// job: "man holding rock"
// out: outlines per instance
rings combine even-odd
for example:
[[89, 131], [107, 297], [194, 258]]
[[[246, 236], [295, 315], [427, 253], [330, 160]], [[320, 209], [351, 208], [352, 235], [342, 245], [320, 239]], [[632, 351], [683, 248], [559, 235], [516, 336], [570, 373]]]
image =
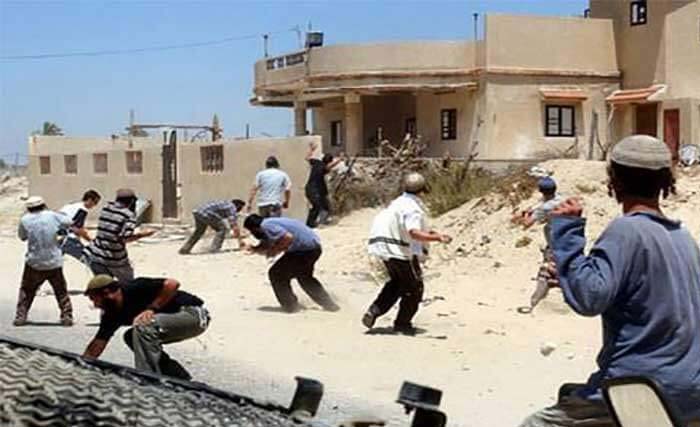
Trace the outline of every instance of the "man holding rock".
[[522, 423], [521, 427], [615, 426], [601, 397], [601, 383], [606, 379], [630, 376], [646, 376], [654, 379], [688, 422], [700, 423], [700, 250], [690, 234], [679, 222], [666, 217], [660, 209], [659, 199], [675, 192], [671, 153], [663, 142], [650, 136], [636, 135], [624, 139], [613, 147], [608, 167], [609, 193], [621, 204], [623, 216], [613, 220], [599, 238], [588, 255], [584, 254], [585, 244], [583, 210], [578, 199], [568, 199], [551, 213], [551, 242], [559, 281], [566, 303], [576, 312], [585, 316], [601, 316], [603, 324], [603, 346], [598, 357], [599, 370], [590, 376], [587, 384], [563, 389], [557, 403], [532, 415]]

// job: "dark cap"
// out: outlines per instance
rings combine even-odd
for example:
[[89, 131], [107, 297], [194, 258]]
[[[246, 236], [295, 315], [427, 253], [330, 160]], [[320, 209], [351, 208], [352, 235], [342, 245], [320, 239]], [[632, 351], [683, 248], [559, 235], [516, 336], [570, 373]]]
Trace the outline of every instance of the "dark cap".
[[131, 189], [127, 188], [123, 188], [116, 191], [116, 198], [124, 198], [135, 197], [135, 192]]

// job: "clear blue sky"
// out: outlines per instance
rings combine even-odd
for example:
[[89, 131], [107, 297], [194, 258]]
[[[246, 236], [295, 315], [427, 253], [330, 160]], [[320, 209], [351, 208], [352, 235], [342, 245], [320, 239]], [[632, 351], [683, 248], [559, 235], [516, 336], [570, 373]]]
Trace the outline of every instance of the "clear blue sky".
[[[577, 15], [585, 9], [588, 0], [365, 1], [270, 2], [198, 1], [47, 1], [41, 2], [0, 0], [0, 57], [139, 48], [199, 42], [279, 31], [284, 32], [271, 36], [270, 51], [272, 55], [297, 49], [297, 35], [287, 29], [312, 23], [314, 30], [324, 31], [326, 44], [395, 40], [436, 39], [468, 39], [472, 37], [472, 13], [497, 13]], [[213, 114], [218, 113], [226, 135], [243, 135], [246, 123], [250, 123], [253, 134], [287, 135], [292, 129], [292, 113], [285, 109], [252, 107], [247, 104], [252, 90], [253, 63], [263, 55], [262, 37], [217, 45], [179, 50], [105, 56], [60, 58], [39, 60], [0, 60], [0, 157], [15, 152], [26, 152], [26, 137], [44, 121], [56, 122], [70, 135], [95, 136], [118, 133], [127, 125], [129, 108], [135, 108], [138, 122], [155, 122], [209, 123]]]

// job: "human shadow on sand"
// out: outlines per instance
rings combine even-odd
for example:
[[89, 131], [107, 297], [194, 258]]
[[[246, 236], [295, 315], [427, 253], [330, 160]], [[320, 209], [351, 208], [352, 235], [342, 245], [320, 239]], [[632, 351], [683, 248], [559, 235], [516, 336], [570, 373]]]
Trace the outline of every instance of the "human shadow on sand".
[[24, 327], [28, 326], [45, 327], [66, 327], [59, 322], [41, 321], [28, 321], [22, 326]]
[[257, 308], [258, 311], [267, 312], [277, 313], [290, 314], [296, 313], [304, 310], [303, 308], [294, 312], [290, 312], [286, 310], [279, 306], [262, 306]]
[[422, 328], [415, 328], [415, 334], [408, 334], [394, 331], [393, 327], [377, 327], [369, 330], [365, 332], [365, 335], [391, 335], [412, 337], [426, 339], [430, 339], [443, 340], [447, 339], [447, 335], [434, 335], [426, 334], [428, 331]]

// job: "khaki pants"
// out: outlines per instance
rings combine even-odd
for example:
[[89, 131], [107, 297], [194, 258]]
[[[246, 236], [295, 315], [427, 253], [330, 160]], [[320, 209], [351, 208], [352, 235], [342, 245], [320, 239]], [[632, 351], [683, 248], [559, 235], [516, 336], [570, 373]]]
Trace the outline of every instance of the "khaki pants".
[[124, 333], [124, 340], [134, 353], [134, 360], [136, 369], [157, 373], [183, 379], [191, 379], [189, 373], [176, 361], [170, 358], [168, 354], [163, 350], [163, 345], [178, 342], [198, 336], [208, 328], [210, 318], [207, 310], [203, 307], [188, 306], [182, 308], [178, 313], [158, 313], [151, 324], [135, 326]]
[[66, 281], [61, 268], [46, 270], [36, 270], [25, 263], [18, 299], [16, 311], [15, 321], [20, 323], [25, 322], [37, 291], [45, 281], [49, 281], [61, 312], [61, 321], [72, 321], [72, 305], [68, 294]]

